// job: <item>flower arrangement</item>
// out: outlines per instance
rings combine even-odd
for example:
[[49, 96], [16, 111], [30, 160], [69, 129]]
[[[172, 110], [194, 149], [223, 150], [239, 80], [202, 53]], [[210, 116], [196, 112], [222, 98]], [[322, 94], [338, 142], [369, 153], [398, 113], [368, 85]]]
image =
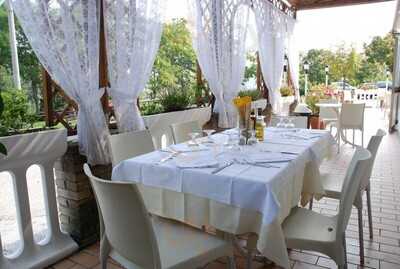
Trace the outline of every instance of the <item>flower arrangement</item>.
[[249, 127], [250, 114], [252, 98], [249, 96], [244, 96], [242, 97], [237, 97], [233, 99], [233, 102], [235, 106], [238, 111], [238, 123], [240, 129], [248, 129]]

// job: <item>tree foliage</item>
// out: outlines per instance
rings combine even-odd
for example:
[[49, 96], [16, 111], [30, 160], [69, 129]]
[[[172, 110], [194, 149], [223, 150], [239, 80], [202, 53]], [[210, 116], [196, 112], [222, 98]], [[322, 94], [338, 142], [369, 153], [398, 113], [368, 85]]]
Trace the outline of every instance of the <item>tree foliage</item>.
[[192, 42], [190, 34], [187, 28], [187, 22], [183, 19], [178, 19], [166, 24], [165, 24], [161, 38], [160, 47], [156, 57], [148, 87], [150, 91], [151, 98], [161, 97], [163, 95], [167, 95], [167, 92], [180, 91], [189, 91], [193, 96], [194, 94], [193, 86], [194, 87], [196, 75], [196, 58], [195, 53], [192, 47]]
[[[310, 64], [310, 68], [308, 77], [309, 81], [312, 85], [325, 84], [325, 66], [329, 65], [329, 82], [340, 81], [344, 78], [352, 85], [359, 85], [366, 82], [374, 82], [386, 79], [386, 70], [393, 68], [393, 57], [394, 40], [390, 33], [384, 37], [374, 37], [370, 43], [365, 43], [363, 52], [357, 52], [355, 48], [346, 46], [345, 44], [338, 45], [334, 50], [316, 49], [311, 49], [302, 56], [302, 62], [308, 61]], [[301, 81], [301, 88], [304, 88], [304, 71], [302, 68], [300, 77]]]

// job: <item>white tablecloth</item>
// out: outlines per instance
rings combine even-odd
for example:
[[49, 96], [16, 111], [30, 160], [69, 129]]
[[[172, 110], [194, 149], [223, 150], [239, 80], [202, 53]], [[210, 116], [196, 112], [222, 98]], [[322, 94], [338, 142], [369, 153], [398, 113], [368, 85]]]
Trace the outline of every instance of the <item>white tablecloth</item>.
[[[202, 146], [200, 151], [180, 153], [172, 159], [160, 164], [160, 160], [170, 155], [169, 152], [157, 151], [123, 161], [113, 169], [113, 180], [134, 182], [139, 183], [147, 207], [152, 213], [197, 225], [211, 225], [218, 229], [235, 234], [250, 232], [258, 234], [257, 248], [266, 256], [277, 263], [285, 267], [289, 268], [289, 261], [280, 224], [289, 213], [291, 208], [298, 204], [302, 193], [323, 194], [323, 189], [319, 179], [318, 167], [323, 157], [329, 154], [331, 146], [334, 142], [332, 137], [328, 132], [299, 130], [284, 131], [273, 128], [267, 128], [265, 132], [265, 141], [253, 146], [244, 146], [231, 148], [217, 144], [207, 147]], [[277, 158], [293, 160], [280, 163], [271, 163], [271, 167], [261, 167], [242, 163], [243, 160], [259, 160], [261, 158], [272, 160]], [[214, 166], [235, 159], [236, 163], [213, 175]], [[186, 162], [203, 166], [200, 168], [182, 168], [181, 164]], [[227, 134], [217, 134], [214, 139], [222, 138]]]

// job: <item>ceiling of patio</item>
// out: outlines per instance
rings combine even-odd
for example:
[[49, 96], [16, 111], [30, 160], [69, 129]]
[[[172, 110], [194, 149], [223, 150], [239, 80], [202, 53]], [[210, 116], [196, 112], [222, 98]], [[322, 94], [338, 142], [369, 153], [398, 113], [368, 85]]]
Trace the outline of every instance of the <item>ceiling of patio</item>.
[[297, 10], [316, 9], [321, 8], [336, 7], [350, 5], [364, 4], [373, 3], [383, 2], [394, 1], [392, 0], [287, 0], [287, 2], [290, 2], [292, 6], [294, 6]]

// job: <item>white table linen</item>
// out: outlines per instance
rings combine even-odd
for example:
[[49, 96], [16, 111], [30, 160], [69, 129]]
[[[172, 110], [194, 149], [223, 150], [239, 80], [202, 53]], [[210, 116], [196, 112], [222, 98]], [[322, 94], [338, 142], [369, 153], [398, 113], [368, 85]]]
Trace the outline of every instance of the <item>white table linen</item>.
[[[145, 202], [152, 213], [198, 225], [211, 225], [220, 230], [235, 234], [250, 232], [258, 234], [257, 248], [266, 256], [277, 263], [288, 268], [289, 262], [282, 231], [280, 226], [285, 217], [290, 213], [290, 209], [298, 204], [302, 192], [323, 195], [323, 188], [319, 178], [318, 168], [322, 157], [329, 153], [334, 140], [328, 132], [295, 130], [280, 131], [275, 128], [266, 128], [265, 133], [265, 141], [253, 146], [243, 146], [239, 149], [226, 150], [226, 146], [214, 145], [207, 151], [186, 152], [178, 154], [171, 159], [162, 163], [159, 161], [174, 153], [156, 151], [123, 161], [113, 169], [112, 180], [127, 181], [140, 183]], [[250, 161], [261, 161], [271, 161], [285, 159], [289, 162], [274, 162], [270, 164], [262, 164], [270, 167], [262, 167], [244, 163], [243, 160]], [[217, 164], [223, 165], [233, 160], [237, 162], [216, 173], [212, 174]], [[289, 133], [305, 136], [313, 134], [313, 138], [297, 138], [286, 135]], [[216, 134], [213, 139], [217, 140], [226, 134]], [[185, 161], [190, 164], [186, 167], [181, 167]], [[199, 168], [193, 168], [196, 164], [203, 167]]]

